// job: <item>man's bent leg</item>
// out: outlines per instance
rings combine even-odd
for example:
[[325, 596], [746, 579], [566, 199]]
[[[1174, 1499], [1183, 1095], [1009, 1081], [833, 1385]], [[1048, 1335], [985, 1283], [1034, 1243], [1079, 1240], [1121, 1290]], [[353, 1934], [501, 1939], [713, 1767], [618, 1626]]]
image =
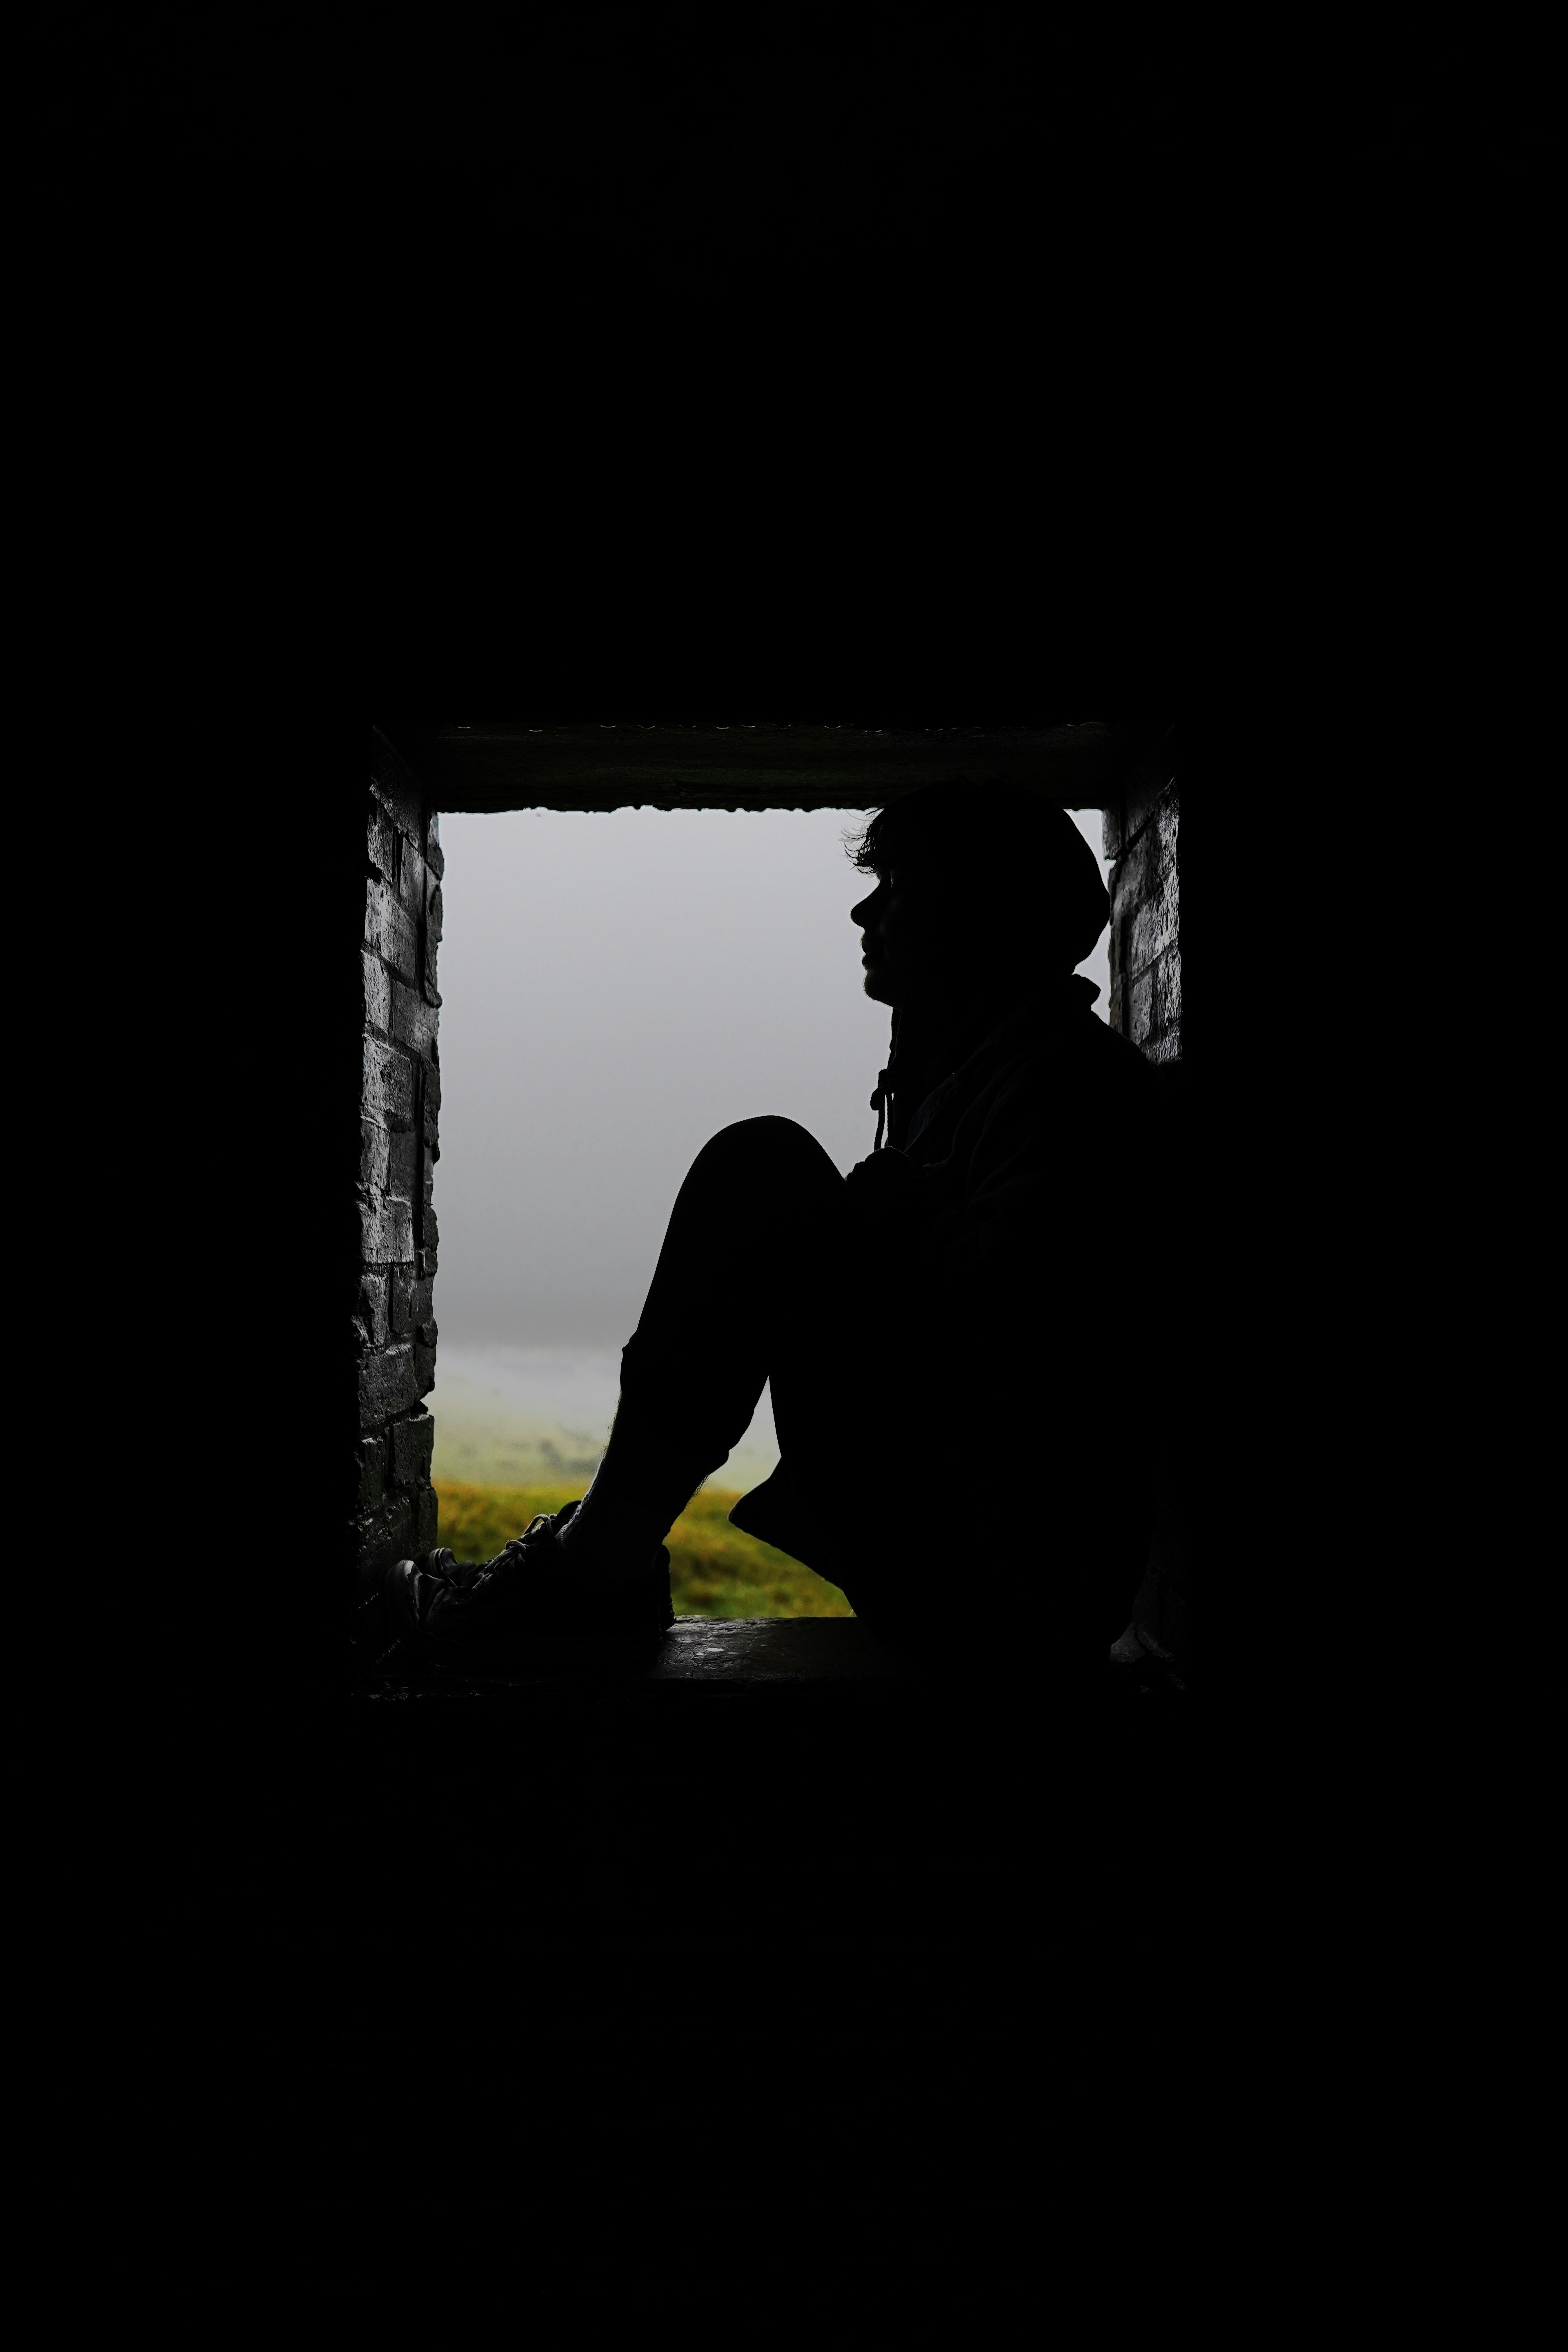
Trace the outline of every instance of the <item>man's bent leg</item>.
[[621, 1401], [608, 1446], [587, 1496], [561, 1534], [564, 1554], [586, 1573], [609, 1579], [638, 1573], [695, 1489], [725, 1460], [750, 1423], [802, 1276], [827, 1246], [843, 1178], [822, 1147], [795, 1121], [761, 1117], [724, 1129], [700, 1151], [679, 1193], [637, 1330], [623, 1353]]

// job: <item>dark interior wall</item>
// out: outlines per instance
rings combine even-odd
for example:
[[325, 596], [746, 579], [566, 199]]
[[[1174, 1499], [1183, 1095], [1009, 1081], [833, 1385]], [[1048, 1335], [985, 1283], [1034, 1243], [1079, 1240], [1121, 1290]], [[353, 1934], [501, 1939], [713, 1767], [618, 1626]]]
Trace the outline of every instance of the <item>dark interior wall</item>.
[[362, 1034], [358, 1190], [359, 1255], [354, 1273], [353, 1334], [357, 1358], [358, 1448], [353, 1550], [358, 1589], [381, 1561], [430, 1549], [437, 1541], [437, 1504], [429, 1475], [435, 1425], [423, 1400], [434, 1386], [437, 1335], [433, 1295], [437, 1253], [437, 1220], [431, 1199], [440, 1099], [437, 960], [441, 927], [442, 856], [437, 812], [402, 759], [377, 732], [363, 814], [363, 931], [360, 945]]

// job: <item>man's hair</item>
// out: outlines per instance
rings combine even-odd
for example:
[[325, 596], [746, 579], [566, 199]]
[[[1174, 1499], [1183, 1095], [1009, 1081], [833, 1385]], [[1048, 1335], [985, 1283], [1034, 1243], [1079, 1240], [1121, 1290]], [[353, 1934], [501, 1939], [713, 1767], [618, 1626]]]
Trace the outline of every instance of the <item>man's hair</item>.
[[1022, 901], [1034, 914], [1045, 950], [1071, 968], [1088, 959], [1110, 919], [1110, 900], [1094, 853], [1064, 809], [1028, 788], [994, 780], [953, 779], [914, 791], [876, 811], [849, 848], [855, 866], [879, 877], [900, 865], [938, 871], [966, 897], [979, 887], [1011, 905]]

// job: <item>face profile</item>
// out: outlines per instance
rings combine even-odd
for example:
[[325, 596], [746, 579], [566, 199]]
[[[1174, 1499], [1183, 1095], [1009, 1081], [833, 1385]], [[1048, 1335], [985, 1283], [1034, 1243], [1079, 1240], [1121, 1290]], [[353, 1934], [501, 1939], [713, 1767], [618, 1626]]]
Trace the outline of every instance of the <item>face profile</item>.
[[[944, 964], [943, 948], [952, 942], [952, 906], [944, 908], [940, 887], [932, 877], [908, 864], [879, 877], [876, 888], [850, 910], [850, 920], [861, 929], [865, 995], [898, 1010], [942, 982]], [[949, 933], [944, 940], [944, 919]]]

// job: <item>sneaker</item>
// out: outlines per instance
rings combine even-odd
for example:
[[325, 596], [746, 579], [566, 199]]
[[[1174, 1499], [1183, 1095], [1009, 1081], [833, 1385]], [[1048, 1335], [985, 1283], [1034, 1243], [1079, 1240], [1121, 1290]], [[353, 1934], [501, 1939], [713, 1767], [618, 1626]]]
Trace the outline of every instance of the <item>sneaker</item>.
[[494, 1559], [483, 1563], [458, 1563], [448, 1549], [395, 1563], [384, 1572], [383, 1589], [390, 1626], [436, 1663], [479, 1671], [532, 1671], [566, 1664], [626, 1663], [652, 1653], [674, 1622], [668, 1552], [662, 1546], [647, 1573], [610, 1584], [591, 1581], [569, 1568], [560, 1549], [559, 1534], [579, 1506], [574, 1501], [554, 1516], [540, 1515]]

